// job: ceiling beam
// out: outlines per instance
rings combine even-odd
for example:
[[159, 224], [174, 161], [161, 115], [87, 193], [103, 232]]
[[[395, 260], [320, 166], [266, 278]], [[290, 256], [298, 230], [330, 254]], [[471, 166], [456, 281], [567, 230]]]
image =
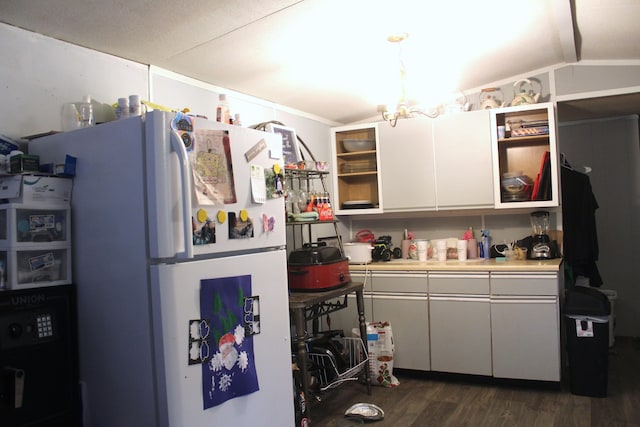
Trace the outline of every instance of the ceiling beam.
[[555, 10], [556, 23], [564, 60], [567, 63], [574, 63], [578, 61], [578, 53], [576, 35], [574, 21], [574, 13], [573, 0], [558, 0], [551, 2]]

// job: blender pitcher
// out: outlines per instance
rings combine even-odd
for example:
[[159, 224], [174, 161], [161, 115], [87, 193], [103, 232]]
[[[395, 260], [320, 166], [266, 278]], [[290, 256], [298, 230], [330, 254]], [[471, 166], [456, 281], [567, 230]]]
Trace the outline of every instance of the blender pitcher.
[[550, 259], [551, 257], [550, 239], [548, 234], [549, 230], [549, 212], [545, 211], [538, 211], [531, 213], [530, 217], [534, 235], [533, 234], [531, 257], [535, 259]]

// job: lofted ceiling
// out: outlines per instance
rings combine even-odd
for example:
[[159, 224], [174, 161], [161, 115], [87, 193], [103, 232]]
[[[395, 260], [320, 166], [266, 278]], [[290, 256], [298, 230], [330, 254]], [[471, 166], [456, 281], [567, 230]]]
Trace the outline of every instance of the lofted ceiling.
[[[48, 36], [145, 64], [150, 64], [215, 85], [287, 106], [339, 123], [347, 123], [375, 117], [377, 105], [393, 102], [399, 90], [399, 64], [401, 58], [406, 68], [408, 92], [418, 104], [433, 105], [446, 101], [456, 90], [470, 90], [535, 70], [580, 60], [640, 60], [640, 1], [634, 0], [383, 0], [111, 0], [1, 0], [0, 21]], [[386, 42], [387, 35], [406, 31], [410, 37], [400, 45]], [[589, 109], [584, 103], [570, 106], [572, 112]], [[628, 108], [640, 106], [634, 98]]]

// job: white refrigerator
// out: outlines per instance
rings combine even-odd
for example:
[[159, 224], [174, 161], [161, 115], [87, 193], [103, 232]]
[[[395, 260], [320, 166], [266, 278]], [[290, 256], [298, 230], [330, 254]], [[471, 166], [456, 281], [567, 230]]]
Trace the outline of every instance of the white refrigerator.
[[155, 111], [140, 116], [31, 140], [28, 153], [40, 155], [40, 163], [63, 163], [67, 155], [77, 159], [72, 196], [72, 229], [73, 277], [78, 293], [79, 354], [84, 427], [131, 427], [151, 426], [191, 427], [221, 425], [294, 426], [294, 416], [286, 257], [285, 213], [278, 173], [281, 165], [281, 138], [277, 135], [173, 113]]

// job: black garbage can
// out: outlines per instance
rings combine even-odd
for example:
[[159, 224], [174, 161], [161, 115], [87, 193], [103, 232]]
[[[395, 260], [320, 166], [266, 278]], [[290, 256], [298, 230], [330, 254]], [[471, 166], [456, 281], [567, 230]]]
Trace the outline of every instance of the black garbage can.
[[595, 288], [576, 286], [565, 293], [564, 313], [566, 329], [566, 344], [569, 367], [570, 385], [570, 390], [572, 394], [595, 397], [605, 397], [607, 393], [608, 371], [608, 353], [610, 301], [606, 295]]

